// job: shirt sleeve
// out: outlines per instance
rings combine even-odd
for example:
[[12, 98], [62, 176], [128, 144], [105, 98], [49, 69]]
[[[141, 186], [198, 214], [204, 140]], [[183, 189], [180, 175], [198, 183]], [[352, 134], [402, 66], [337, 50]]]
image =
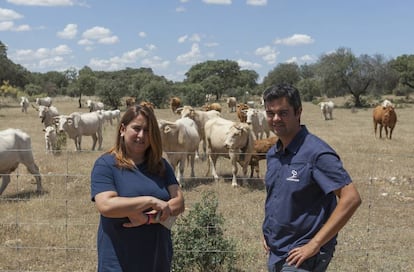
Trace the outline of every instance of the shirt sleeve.
[[177, 180], [173, 169], [169, 162], [165, 159], [163, 157], [165, 167], [166, 169], [166, 183], [167, 187], [171, 185], [178, 184], [178, 182]]
[[95, 196], [99, 193], [107, 191], [117, 191], [115, 184], [114, 177], [112, 169], [113, 167], [101, 157], [96, 160], [91, 173], [91, 200], [94, 201]]
[[338, 155], [334, 153], [322, 153], [318, 158], [315, 163], [313, 173], [313, 177], [316, 182], [326, 194], [341, 188], [348, 184], [352, 182], [349, 174], [344, 168], [342, 163]]

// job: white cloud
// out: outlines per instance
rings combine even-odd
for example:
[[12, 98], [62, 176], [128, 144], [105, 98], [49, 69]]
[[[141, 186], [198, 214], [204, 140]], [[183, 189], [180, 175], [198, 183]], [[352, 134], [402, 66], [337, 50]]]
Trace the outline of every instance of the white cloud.
[[201, 38], [199, 34], [193, 34], [193, 36], [192, 34], [190, 38], [189, 36], [189, 41], [194, 42], [200, 42], [201, 40]]
[[10, 21], [6, 21], [4, 22], [0, 22], [0, 31], [13, 31], [18, 32], [27, 31], [31, 30], [30, 26], [25, 24], [24, 25], [16, 26], [15, 26], [14, 22]]
[[7, 2], [17, 5], [30, 6], [73, 6], [75, 3], [75, 1], [69, 0], [7, 0]]
[[267, 4], [267, 0], [247, 0], [246, 3], [247, 5], [258, 6], [266, 6]]
[[188, 35], [185, 35], [178, 38], [178, 43], [183, 43], [188, 39]]
[[121, 59], [125, 60], [127, 62], [135, 61], [140, 58], [142, 58], [148, 56], [149, 52], [149, 51], [146, 50], [141, 48], [137, 48], [137, 49], [130, 51], [126, 52], [123, 54]]
[[52, 49], [52, 54], [55, 55], [67, 55], [73, 52], [72, 51], [67, 45], [60, 45]]
[[147, 36], [146, 32], [141, 31], [141, 32], [138, 33], [138, 36], [142, 38], [148, 37]]
[[14, 25], [15, 24], [11, 21], [8, 21], [4, 22], [0, 22], [0, 31], [9, 31], [13, 29]]
[[114, 44], [119, 42], [119, 40], [117, 36], [111, 36], [109, 37], [104, 37], [98, 40], [98, 43], [105, 44]]
[[[156, 57], [154, 57], [150, 63], [149, 57], [151, 50], [155, 48], [154, 46], [148, 46], [150, 49], [147, 50], [142, 48], [138, 48], [124, 53], [120, 56], [112, 57], [108, 59], [102, 59], [94, 58], [90, 60], [89, 64], [91, 68], [101, 70], [114, 70], [123, 69], [127, 66], [137, 63], [141, 59], [147, 63], [147, 64], [151, 63], [156, 67], [161, 67], [167, 65], [163, 61]], [[147, 57], [148, 59], [143, 59]]]
[[226, 5], [230, 5], [232, 4], [232, 0], [203, 0], [204, 3], [209, 4], [213, 4]]
[[301, 60], [305, 62], [313, 62], [317, 60], [318, 59], [314, 56], [310, 55], [305, 55], [301, 57]]
[[248, 61], [247, 61], [240, 59], [238, 60], [237, 61], [237, 62], [242, 69], [252, 69], [252, 70], [256, 69], [260, 69], [262, 66], [261, 64]]
[[54, 70], [59, 69], [64, 66], [68, 66], [65, 60], [68, 55], [72, 54], [72, 50], [66, 45], [60, 45], [54, 48], [39, 48], [35, 50], [31, 49], [21, 49], [16, 51], [10, 55], [10, 59], [24, 66], [28, 69], [33, 69], [37, 70], [41, 69]]
[[77, 31], [77, 25], [75, 24], [67, 24], [63, 31], [59, 31], [57, 34], [57, 36], [63, 39], [74, 39], [76, 37]]
[[206, 43], [205, 46], [207, 47], [211, 47], [209, 48], [214, 47], [220, 46], [219, 45], [219, 43], [215, 42], [209, 42], [211, 43]]
[[258, 48], [255, 50], [255, 54], [258, 56], [259, 56], [268, 64], [272, 65], [276, 63], [277, 55], [280, 53], [273, 48], [269, 46], [263, 46], [265, 47]]
[[181, 13], [186, 12], [186, 8], [181, 6], [179, 7], [178, 7], [174, 10], [178, 13]]
[[82, 40], [82, 44], [92, 44], [95, 42], [103, 44], [113, 44], [119, 42], [119, 40], [117, 36], [113, 35], [109, 29], [102, 27], [100, 27], [96, 26], [85, 31], [82, 35], [83, 39]]
[[300, 57], [293, 57], [285, 61], [288, 63], [295, 63], [299, 64], [310, 63], [316, 61], [317, 58], [313, 56], [309, 55], [304, 55]]
[[17, 26], [12, 30], [18, 32], [26, 31], [30, 31], [31, 29], [31, 27], [29, 25], [25, 24]]
[[79, 46], [80, 45], [83, 45], [88, 46], [93, 45], [93, 42], [87, 39], [82, 39], [78, 41]]
[[309, 35], [301, 34], [295, 34], [290, 37], [281, 39], [277, 39], [273, 42], [276, 44], [280, 44], [292, 46], [304, 44], [310, 44], [314, 42], [314, 38], [313, 40]]
[[188, 65], [192, 65], [198, 62], [201, 58], [201, 52], [198, 44], [196, 43], [195, 42], [192, 46], [190, 51], [184, 54], [177, 56], [176, 60], [179, 64]]
[[141, 61], [142, 65], [156, 69], [165, 69], [169, 67], [170, 62], [166, 60], [162, 60], [161, 58], [157, 56], [153, 56], [152, 58], [148, 58]]
[[0, 21], [6, 21], [15, 20], [23, 18], [23, 15], [20, 14], [14, 11], [13, 10], [0, 8]]
[[201, 41], [201, 35], [196, 33], [190, 36], [188, 35], [184, 35], [178, 38], [178, 43], [183, 43], [187, 41], [194, 43], [197, 43]]

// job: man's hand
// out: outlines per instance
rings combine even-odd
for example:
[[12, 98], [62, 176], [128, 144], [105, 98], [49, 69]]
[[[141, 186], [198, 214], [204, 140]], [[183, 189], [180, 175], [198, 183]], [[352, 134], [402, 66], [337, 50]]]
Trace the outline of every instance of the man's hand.
[[304, 261], [315, 255], [319, 252], [320, 248], [318, 246], [311, 244], [313, 243], [308, 243], [308, 244], [292, 249], [288, 254], [288, 256], [286, 262], [290, 265], [294, 265], [298, 268]]

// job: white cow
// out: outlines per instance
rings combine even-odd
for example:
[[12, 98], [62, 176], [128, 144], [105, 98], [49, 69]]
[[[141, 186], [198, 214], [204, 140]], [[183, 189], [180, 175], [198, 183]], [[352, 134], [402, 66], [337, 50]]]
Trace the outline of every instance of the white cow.
[[101, 150], [103, 138], [102, 133], [102, 126], [103, 120], [99, 113], [95, 112], [85, 113], [74, 112], [69, 115], [60, 115], [55, 118], [58, 127], [58, 131], [61, 132], [65, 131], [69, 137], [74, 140], [76, 150], [80, 151], [81, 147], [82, 135], [91, 136], [93, 140], [92, 150], [95, 150], [96, 144], [98, 140], [98, 150]]
[[205, 128], [207, 147], [207, 153], [209, 160], [208, 169], [206, 175], [207, 175], [211, 167], [211, 173], [216, 181], [219, 178], [216, 171], [216, 162], [219, 156], [223, 156], [230, 159], [232, 166], [232, 186], [234, 187], [238, 185], [236, 176], [238, 171], [237, 162], [242, 166], [244, 176], [247, 175], [248, 168], [254, 149], [254, 139], [249, 125], [245, 123], [238, 123], [219, 117], [206, 121]]
[[386, 99], [381, 103], [381, 104], [384, 109], [388, 107], [389, 106], [394, 107], [394, 106], [391, 101], [390, 101]]
[[228, 97], [226, 102], [228, 106], [230, 114], [232, 112], [236, 112], [237, 101], [236, 97]]
[[246, 104], [251, 108], [255, 108], [255, 101], [247, 101]]
[[[197, 126], [201, 141], [202, 141], [202, 145], [203, 151], [202, 158], [204, 158], [206, 153], [206, 146], [205, 137], [204, 126], [207, 121], [214, 118], [221, 116], [221, 113], [215, 110], [206, 111], [196, 110], [190, 106], [184, 106], [182, 107], [177, 109], [176, 112], [180, 114], [181, 114], [181, 118], [188, 117], [194, 120]], [[197, 149], [196, 158], [200, 158], [199, 153]]]
[[119, 123], [120, 117], [120, 110], [118, 109], [114, 109], [116, 110], [99, 110], [95, 111], [97, 112], [101, 115], [104, 122], [106, 121], [112, 125], [113, 125], [113, 119], [117, 119], [117, 123]]
[[89, 108], [90, 112], [96, 111], [99, 110], [103, 110], [104, 108], [104, 104], [101, 102], [91, 101], [93, 100], [87, 100], [87, 107]]
[[40, 98], [36, 98], [36, 102], [35, 103], [39, 106], [45, 106], [50, 107], [52, 104], [52, 98], [50, 97], [44, 97]]
[[113, 125], [112, 118], [113, 120], [112, 111], [110, 110], [97, 110], [96, 112], [101, 115], [103, 122], [104, 124], [106, 120], [111, 125]]
[[112, 112], [112, 119], [116, 119], [118, 124], [120, 120], [120, 113], [121, 113], [119, 109], [114, 109], [116, 110], [111, 110]]
[[41, 105], [36, 109], [39, 113], [39, 117], [44, 125], [45, 128], [49, 126], [55, 125], [54, 124], [54, 117], [58, 116], [59, 114], [58, 110], [56, 107], [52, 106], [45, 106]]
[[21, 109], [22, 112], [27, 113], [27, 109], [29, 105], [29, 101], [27, 97], [23, 96], [22, 95], [20, 103]]
[[179, 171], [177, 174], [178, 181], [182, 184], [182, 179], [184, 175], [184, 169], [186, 160], [189, 159], [191, 170], [191, 177], [195, 177], [194, 166], [195, 154], [198, 149], [200, 142], [200, 138], [197, 126], [194, 120], [186, 117], [179, 119], [174, 122], [163, 120], [158, 120], [163, 146], [163, 150], [167, 155], [167, 159], [175, 170], [179, 163]]
[[45, 146], [46, 152], [54, 151], [56, 149], [57, 143], [57, 137], [56, 128], [53, 126], [48, 126], [42, 130], [45, 132], [44, 139], [45, 137]]
[[326, 120], [332, 120], [333, 118], [333, 116], [334, 102], [330, 101], [326, 102], [321, 102], [318, 104], [320, 107], [322, 115], [325, 121]]
[[[251, 126], [253, 134], [254, 134], [256, 139], [259, 139], [268, 138], [270, 134], [270, 130], [267, 122], [266, 115], [265, 111], [251, 108], [242, 111], [246, 114], [246, 123]], [[266, 135], [265, 137], [263, 136]]]
[[2, 184], [0, 188], [0, 195], [3, 193], [7, 186], [10, 182], [10, 174], [17, 168], [20, 163], [24, 164], [29, 172], [34, 175], [37, 185], [37, 192], [42, 192], [41, 176], [39, 171], [39, 167], [35, 163], [32, 151], [31, 140], [30, 136], [26, 133], [18, 129], [7, 129], [0, 132], [0, 174], [2, 177]]

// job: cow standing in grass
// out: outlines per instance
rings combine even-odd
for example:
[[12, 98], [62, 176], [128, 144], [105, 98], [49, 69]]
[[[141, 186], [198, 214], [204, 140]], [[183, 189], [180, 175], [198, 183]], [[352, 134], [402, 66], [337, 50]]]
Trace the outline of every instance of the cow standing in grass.
[[102, 132], [103, 121], [102, 117], [98, 112], [82, 113], [75, 112], [69, 115], [60, 115], [55, 118], [58, 128], [58, 132], [66, 132], [69, 137], [74, 140], [75, 146], [78, 151], [82, 150], [81, 145], [82, 140], [82, 136], [91, 136], [93, 141], [92, 150], [95, 150], [96, 144], [98, 141], [98, 150], [102, 150], [102, 143], [103, 139]]
[[237, 163], [239, 163], [243, 170], [243, 175], [246, 176], [251, 157], [254, 151], [253, 147], [254, 141], [249, 125], [245, 123], [234, 122], [220, 117], [217, 117], [206, 122], [205, 127], [205, 140], [207, 144], [206, 152], [209, 159], [208, 169], [206, 175], [207, 175], [210, 170], [215, 180], [219, 179], [216, 169], [216, 163], [219, 156], [222, 156], [230, 159], [232, 166], [232, 187], [238, 186], [237, 177], [238, 168]]
[[34, 160], [31, 143], [31, 139], [29, 135], [21, 130], [17, 129], [7, 129], [0, 132], [0, 174], [2, 177], [2, 184], [0, 188], [0, 195], [2, 194], [11, 180], [10, 175], [13, 171], [15, 171], [20, 163], [24, 164], [29, 172], [34, 175], [37, 185], [37, 193], [42, 191], [41, 177], [39, 169]]
[[396, 124], [397, 120], [397, 116], [395, 110], [393, 106], [388, 106], [384, 107], [383, 105], [379, 105], [374, 109], [373, 114], [374, 132], [375, 138], [377, 134], [377, 127], [379, 124], [379, 138], [382, 138], [382, 129], [384, 128], [386, 134], [386, 138], [388, 138], [388, 127], [390, 130], [389, 135], [389, 139], [393, 138], [392, 137], [392, 134]]

